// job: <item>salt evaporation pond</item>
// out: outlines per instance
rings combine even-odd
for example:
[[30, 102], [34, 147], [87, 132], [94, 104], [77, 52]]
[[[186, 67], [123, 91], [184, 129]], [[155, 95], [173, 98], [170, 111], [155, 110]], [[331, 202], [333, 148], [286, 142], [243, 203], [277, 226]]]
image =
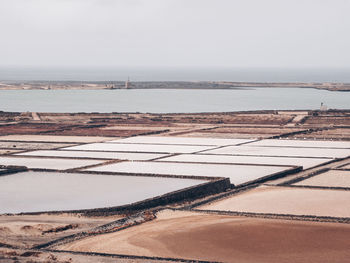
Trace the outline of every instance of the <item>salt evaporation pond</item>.
[[151, 144], [164, 144], [177, 145], [175, 144], [182, 145], [197, 145], [216, 146], [233, 145], [250, 142], [254, 140], [242, 139], [234, 139], [212, 138], [208, 138], [182, 137], [152, 136], [134, 136], [136, 137], [131, 137], [123, 139], [119, 139], [108, 142], [111, 143], [128, 143]]
[[350, 156], [350, 149], [322, 148], [305, 148], [283, 147], [278, 147], [270, 146], [272, 147], [264, 146], [253, 146], [246, 145], [242, 146], [230, 146], [212, 150], [206, 151], [203, 153], [213, 154], [244, 155], [267, 156], [279, 156], [302, 157], [325, 158], [342, 158]]
[[294, 184], [295, 185], [311, 186], [330, 187], [339, 187], [350, 188], [350, 171], [334, 170], [329, 170], [329, 171], [317, 175], [301, 181]]
[[244, 165], [207, 164], [181, 163], [159, 162], [118, 162], [120, 163], [110, 164], [98, 167], [89, 168], [88, 171], [110, 172], [144, 174], [153, 174], [170, 175], [202, 177], [222, 177], [229, 178], [231, 183], [237, 185], [245, 183], [276, 173], [291, 169], [291, 167], [279, 166], [266, 166]]
[[147, 144], [129, 144], [107, 143], [91, 143], [93, 144], [88, 144], [63, 148], [66, 150], [71, 150], [94, 151], [104, 151], [127, 152], [133, 152], [166, 153], [191, 153], [211, 149], [214, 147], [191, 145], [169, 145]]
[[331, 141], [309, 140], [291, 140], [269, 139], [265, 139], [267, 140], [262, 140], [250, 143], [249, 142], [249, 146], [267, 146], [288, 147], [302, 147], [321, 148], [345, 148], [350, 149], [350, 142], [346, 141]]
[[107, 152], [89, 151], [55, 150], [41, 150], [37, 151], [34, 151], [15, 154], [22, 156], [36, 156], [53, 157], [76, 158], [83, 158], [106, 159], [110, 159], [131, 160], [149, 160], [162, 157], [167, 156], [166, 154], [144, 153], [131, 153], [123, 152], [125, 153], [115, 152]]
[[348, 164], [346, 165], [341, 167], [341, 169], [350, 169], [350, 164]]
[[205, 180], [198, 180], [171, 178], [145, 177], [137, 176], [125, 176], [90, 174], [58, 173], [36, 172], [29, 171], [5, 176], [0, 176], [0, 213], [40, 212], [41, 211], [62, 211], [108, 207], [125, 205], [188, 187], [194, 186], [206, 182]]
[[350, 217], [350, 207], [349, 203], [350, 195], [350, 191], [336, 190], [314, 189], [279, 187], [261, 186], [250, 191], [243, 192], [240, 194], [234, 195], [199, 207], [200, 210], [207, 210], [230, 211], [256, 213], [282, 214], [287, 215], [307, 215], [320, 216], [343, 217]]
[[0, 157], [0, 165], [4, 165], [25, 166], [31, 169], [47, 169], [62, 170], [78, 168], [93, 165], [101, 164], [105, 161], [89, 160], [64, 159], [43, 158], [13, 157]]
[[276, 165], [285, 165], [302, 166], [304, 170], [321, 164], [332, 160], [333, 159], [319, 158], [302, 158], [285, 157], [251, 156], [227, 155], [200, 154], [181, 154], [160, 159], [159, 161], [182, 162], [208, 163], [221, 163], [244, 164], [253, 164]]

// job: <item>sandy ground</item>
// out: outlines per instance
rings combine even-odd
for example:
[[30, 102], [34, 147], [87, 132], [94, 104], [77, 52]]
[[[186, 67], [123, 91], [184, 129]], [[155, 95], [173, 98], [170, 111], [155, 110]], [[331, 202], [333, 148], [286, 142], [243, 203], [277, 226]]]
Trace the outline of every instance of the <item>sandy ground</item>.
[[350, 188], [350, 171], [331, 170], [329, 171], [312, 177], [296, 183], [294, 185], [314, 186], [335, 187], [346, 187]]
[[325, 139], [330, 138], [340, 140], [350, 140], [350, 129], [342, 128], [337, 128], [335, 129], [325, 130], [312, 132], [312, 133], [305, 134], [295, 135], [292, 137], [299, 138], [308, 138]]
[[[88, 238], [59, 247], [59, 249], [79, 251], [90, 251], [123, 254], [180, 258], [201, 260], [231, 262], [345, 262], [350, 256], [350, 241], [348, 237], [350, 233], [350, 225], [340, 224], [306, 222], [233, 217], [229, 216], [175, 212], [168, 212], [166, 216], [159, 215], [156, 220], [117, 232]], [[173, 217], [168, 214], [173, 213]]]
[[26, 142], [14, 142], [4, 141], [0, 141], [0, 148], [16, 149], [31, 150], [36, 150], [40, 149], [44, 150], [44, 149], [48, 150], [51, 149], [55, 149], [63, 147], [73, 146], [74, 144], [51, 143], [44, 143], [36, 142], [32, 143]]
[[[94, 218], [67, 214], [55, 215], [43, 214], [41, 215], [0, 215], [0, 243], [27, 248], [59, 238], [68, 235], [86, 230], [97, 226], [102, 225], [121, 218], [121, 216], [105, 217]], [[63, 228], [67, 226], [66, 230], [59, 228]]]
[[235, 195], [229, 197], [209, 204], [202, 205], [197, 209], [204, 210], [237, 211], [241, 212], [262, 213], [284, 214], [303, 215], [328, 216], [333, 217], [350, 217], [350, 191], [336, 190], [312, 189], [282, 187], [262, 186], [261, 187]]
[[20, 152], [20, 150], [14, 150], [4, 149], [0, 149], [0, 155], [6, 154], [10, 154], [13, 153]]

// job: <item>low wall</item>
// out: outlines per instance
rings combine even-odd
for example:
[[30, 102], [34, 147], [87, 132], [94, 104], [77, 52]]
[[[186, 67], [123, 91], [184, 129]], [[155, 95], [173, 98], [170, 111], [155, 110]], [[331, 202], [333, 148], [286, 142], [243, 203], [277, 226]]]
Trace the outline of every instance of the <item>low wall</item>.
[[24, 166], [8, 166], [0, 165], [0, 176], [2, 176], [10, 174], [20, 172], [29, 170], [28, 169], [28, 168]]

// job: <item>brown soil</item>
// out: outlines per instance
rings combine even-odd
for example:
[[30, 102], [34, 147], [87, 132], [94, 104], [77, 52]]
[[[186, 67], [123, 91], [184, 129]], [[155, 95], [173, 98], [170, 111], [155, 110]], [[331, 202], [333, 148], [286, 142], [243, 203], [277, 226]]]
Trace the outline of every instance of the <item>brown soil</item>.
[[[49, 132], [45, 134], [61, 135], [65, 135], [78, 136], [84, 134], [84, 136], [105, 136], [120, 137], [124, 137], [140, 135], [154, 134], [158, 133], [157, 131], [149, 130], [124, 130], [114, 129], [92, 128], [86, 128], [82, 127], [84, 128], [75, 128], [68, 130]], [[163, 130], [166, 131], [168, 130]]]
[[189, 213], [178, 216], [175, 211], [174, 216], [160, 216], [157, 220], [117, 232], [88, 238], [69, 244], [60, 247], [62, 250], [87, 251], [148, 256], [155, 256], [215, 261], [236, 262], [345, 262], [350, 256], [349, 245], [350, 225], [339, 224], [276, 220], [232, 217], [228, 216]]
[[[295, 131], [306, 128], [329, 127], [336, 125], [350, 125], [349, 111], [306, 112], [278, 111], [280, 112], [268, 111], [262, 111], [260, 112], [215, 113], [197, 114], [142, 114], [136, 113], [132, 114], [122, 113], [99, 114], [95, 113], [90, 114], [84, 113], [70, 114], [40, 113], [36, 114], [26, 113], [22, 114], [14, 113], [4, 113], [0, 112], [0, 135], [15, 134], [39, 134], [93, 136], [114, 136], [119, 137], [158, 133], [163, 134], [181, 132], [182, 135], [193, 132], [198, 132], [220, 134], [235, 134], [241, 136], [249, 134], [253, 137], [263, 137]], [[234, 124], [239, 125], [238, 127], [226, 127]], [[33, 116], [38, 116], [35, 121]]]
[[330, 129], [319, 131], [311, 132], [313, 133], [301, 134], [292, 136], [292, 137], [297, 138], [306, 138], [325, 139], [345, 140], [350, 140], [350, 129], [348, 128], [336, 128], [334, 129]]
[[8, 135], [6, 136], [0, 136], [0, 143], [5, 143], [6, 141], [10, 141], [14, 144], [16, 142], [40, 142], [61, 143], [87, 143], [102, 142], [110, 140], [111, 140], [115, 139], [110, 137], [92, 136], [65, 136], [43, 135]]
[[325, 125], [329, 125], [329, 123], [332, 123], [334, 125], [350, 125], [350, 120], [349, 116], [310, 116], [310, 117], [306, 119], [305, 124], [309, 124]]

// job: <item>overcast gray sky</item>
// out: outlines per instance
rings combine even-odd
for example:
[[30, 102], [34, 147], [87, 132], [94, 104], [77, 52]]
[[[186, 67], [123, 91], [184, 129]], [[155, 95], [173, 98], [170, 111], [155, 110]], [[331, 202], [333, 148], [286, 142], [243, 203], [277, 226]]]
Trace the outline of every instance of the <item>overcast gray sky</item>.
[[0, 0], [0, 66], [64, 66], [173, 67], [205, 67], [209, 68], [252, 67], [319, 67], [350, 68], [350, 0], [345, 0]]

